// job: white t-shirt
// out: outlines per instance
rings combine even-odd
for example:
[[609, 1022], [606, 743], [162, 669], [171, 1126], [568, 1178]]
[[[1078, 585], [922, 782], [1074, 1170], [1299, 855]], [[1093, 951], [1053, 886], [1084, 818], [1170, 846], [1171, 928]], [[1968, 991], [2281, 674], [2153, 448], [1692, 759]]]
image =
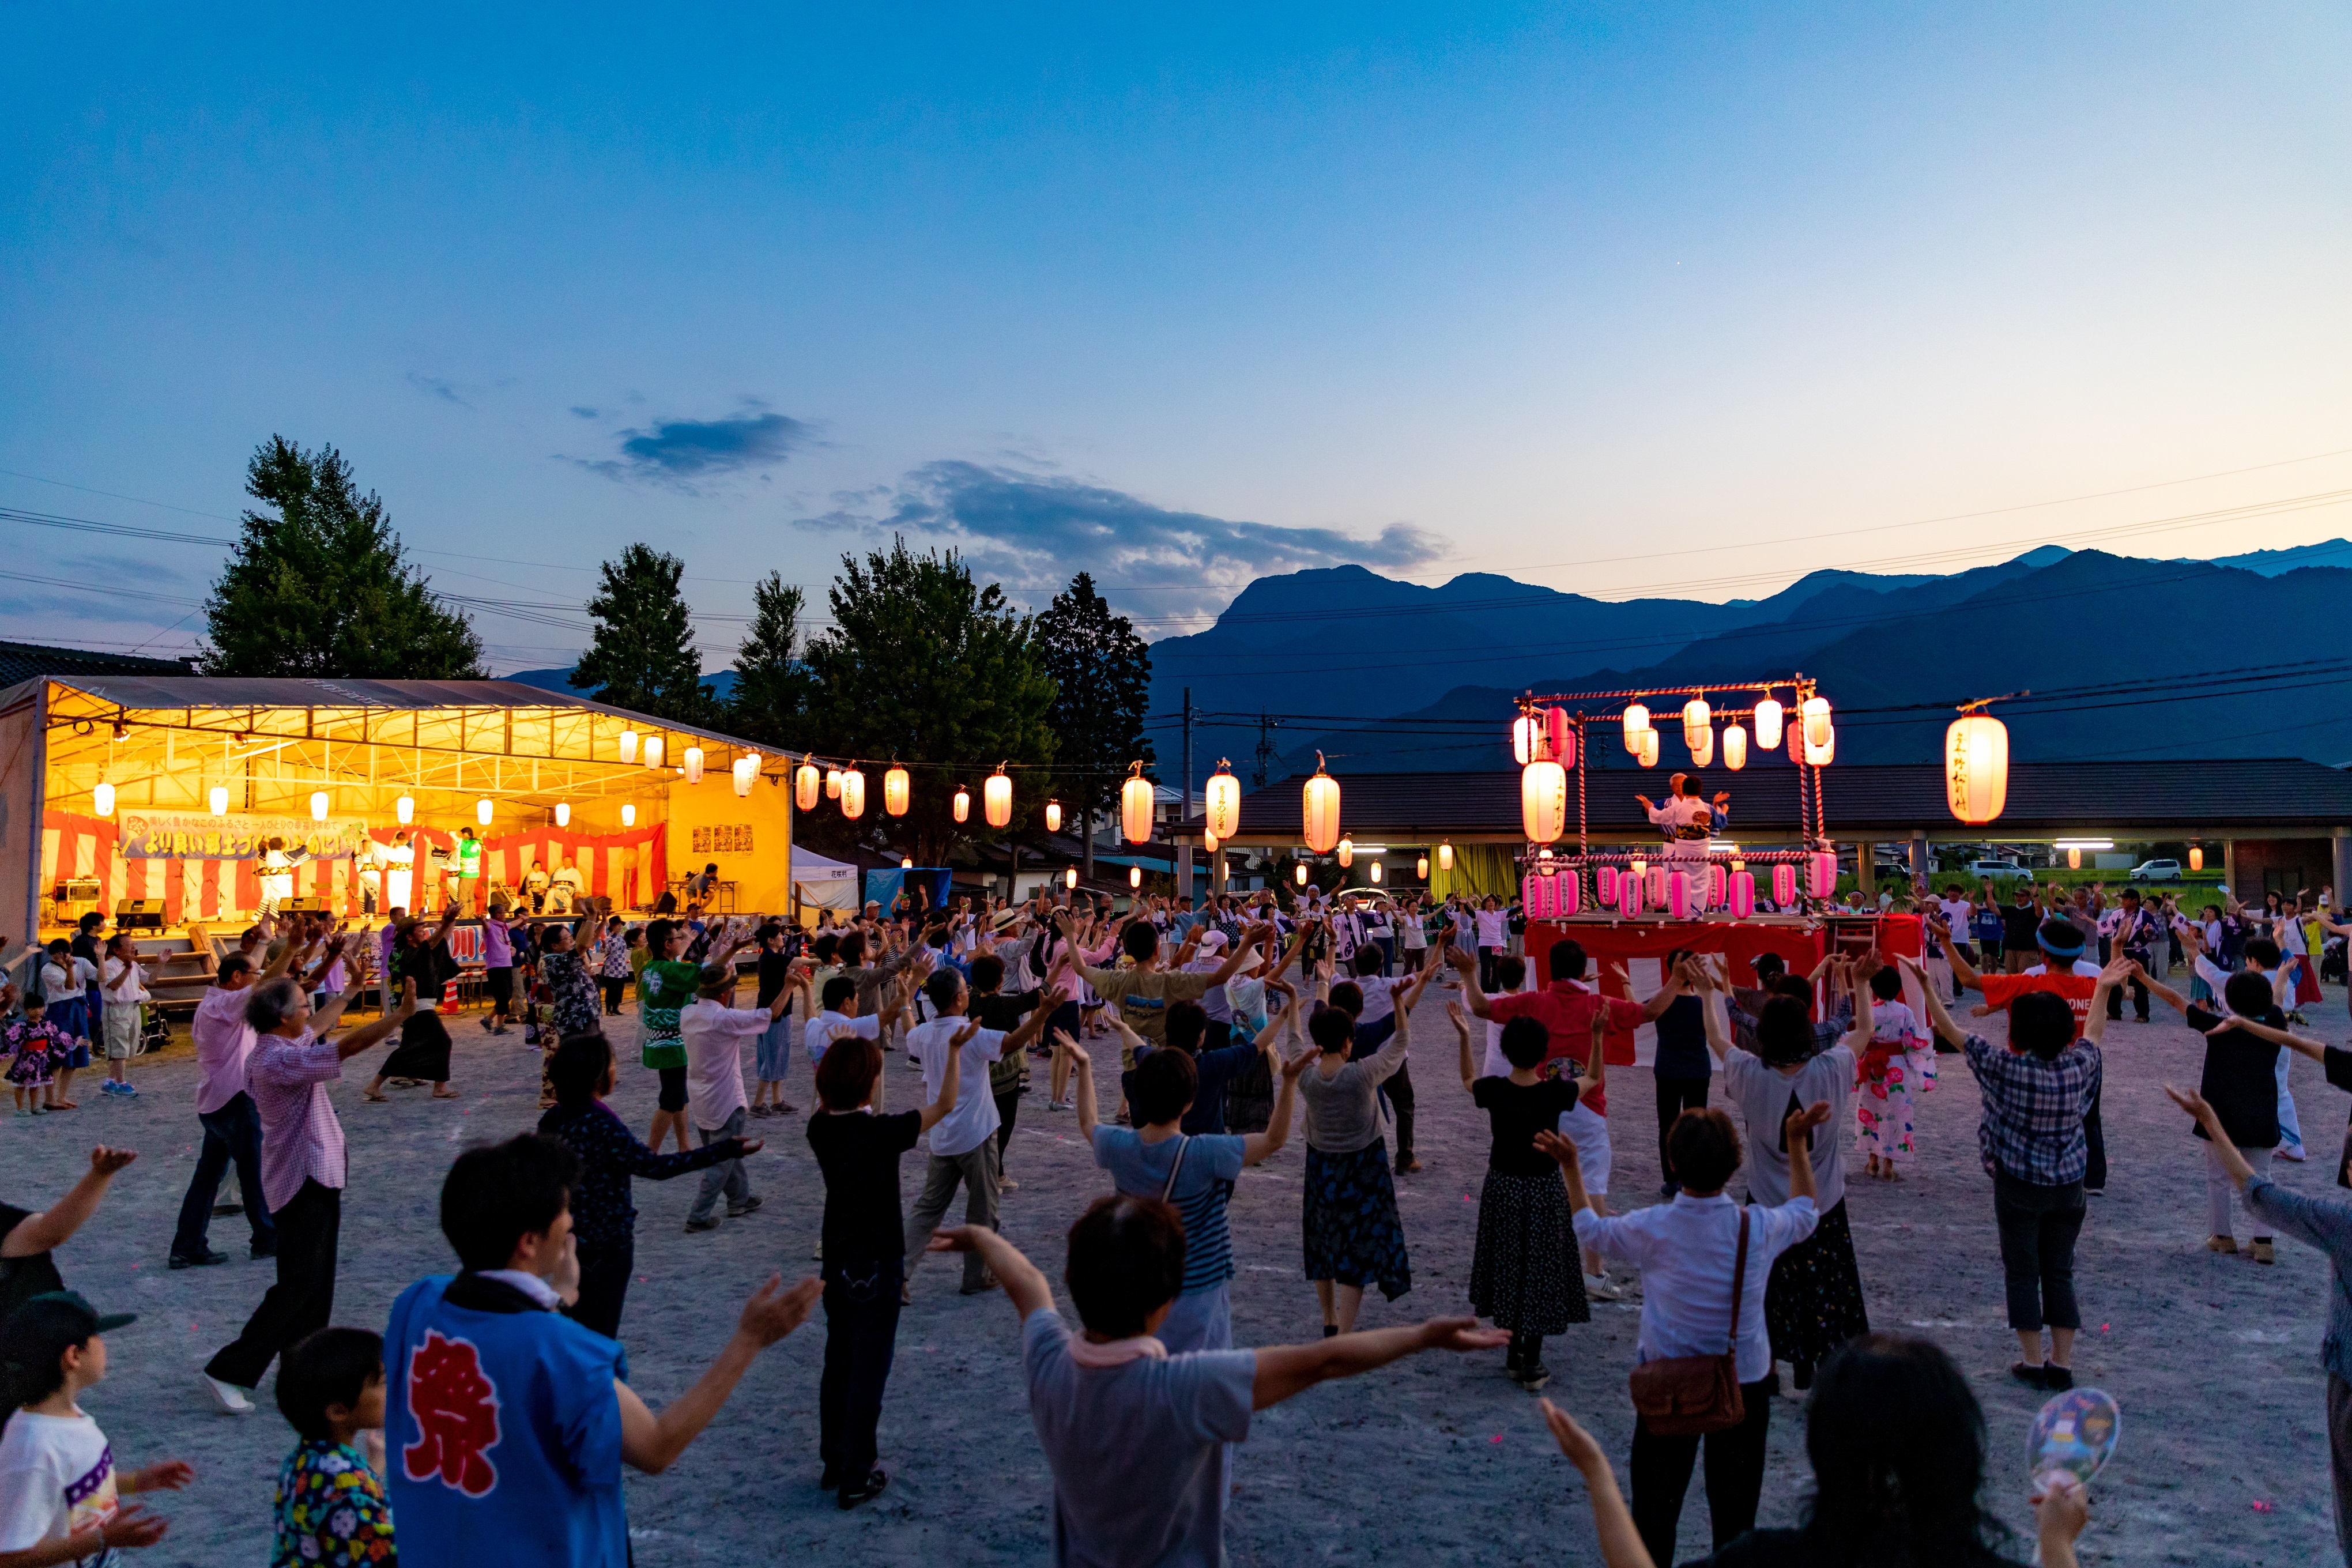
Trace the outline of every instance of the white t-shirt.
[[803, 1025], [803, 1048], [813, 1066], [821, 1060], [837, 1030], [845, 1030], [856, 1037], [880, 1043], [880, 1015], [849, 1016], [827, 1008]]
[[1507, 944], [1508, 937], [1507, 911], [1482, 910], [1475, 914], [1475, 924], [1478, 945], [1482, 948], [1502, 948]]
[[[0, 1551], [17, 1552], [66, 1537], [110, 1518], [119, 1510], [118, 1484], [107, 1439], [89, 1415], [53, 1416], [20, 1410], [10, 1417], [0, 1441]], [[102, 1547], [93, 1555], [77, 1560], [82, 1568], [109, 1568], [124, 1561], [122, 1554]]]
[[[931, 1129], [929, 1152], [939, 1157], [954, 1157], [974, 1149], [994, 1135], [1001, 1122], [992, 1092], [987, 1065], [999, 1058], [1005, 1032], [982, 1028], [961, 1047], [958, 1100], [954, 1108]], [[963, 1016], [950, 1016], [931, 1020], [910, 1029], [906, 1039], [910, 1054], [920, 1053], [927, 1102], [940, 1095], [948, 1058], [947, 1045], [969, 1022]]]
[[1971, 926], [1975, 906], [1968, 900], [1945, 899], [1937, 901], [1949, 929], [1952, 941], [1957, 943], [1969, 943], [1973, 941]]
[[749, 1108], [742, 1078], [740, 1039], [761, 1035], [773, 1021], [765, 1008], [738, 1009], [707, 998], [698, 1000], [678, 1011], [680, 1033], [688, 1056], [688, 1109], [696, 1126], [707, 1131], [719, 1131], [736, 1110]]

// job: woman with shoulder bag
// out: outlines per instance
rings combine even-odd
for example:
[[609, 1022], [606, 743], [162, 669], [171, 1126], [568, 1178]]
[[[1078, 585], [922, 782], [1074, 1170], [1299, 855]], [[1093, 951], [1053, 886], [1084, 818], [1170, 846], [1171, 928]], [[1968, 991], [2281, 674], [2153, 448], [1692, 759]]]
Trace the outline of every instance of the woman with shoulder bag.
[[1742, 1163], [1739, 1135], [1727, 1113], [1712, 1108], [1685, 1111], [1670, 1130], [1666, 1147], [1680, 1191], [1673, 1202], [1605, 1217], [1591, 1210], [1573, 1142], [1554, 1132], [1538, 1133], [1536, 1144], [1563, 1170], [1578, 1241], [1585, 1247], [1632, 1260], [1643, 1274], [1643, 1295], [1632, 1391], [1637, 1413], [1631, 1458], [1633, 1523], [1654, 1563], [1672, 1563], [1679, 1513], [1703, 1437], [1706, 1449], [1706, 1482], [1715, 1544], [1718, 1549], [1753, 1526], [1760, 1493], [1774, 1383], [1761, 1286], [1778, 1255], [1811, 1235], [1817, 1222], [1809, 1134], [1832, 1119], [1825, 1100], [1791, 1111], [1786, 1119], [1790, 1197], [1782, 1205], [1735, 1205], [1723, 1191]]

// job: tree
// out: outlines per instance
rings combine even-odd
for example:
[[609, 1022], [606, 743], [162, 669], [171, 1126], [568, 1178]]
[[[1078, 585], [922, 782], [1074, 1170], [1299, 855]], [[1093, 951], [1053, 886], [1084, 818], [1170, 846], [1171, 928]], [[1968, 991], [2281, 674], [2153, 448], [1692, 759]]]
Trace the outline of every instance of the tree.
[[275, 435], [257, 448], [248, 464], [247, 491], [271, 512], [247, 509], [241, 516], [242, 533], [205, 605], [209, 647], [199, 660], [205, 673], [217, 675], [363, 679], [483, 679], [482, 646], [464, 614], [446, 607], [433, 595], [423, 574], [409, 564], [376, 493], [359, 493], [350, 465], [332, 446], [308, 451]]
[[1036, 619], [1045, 668], [1058, 688], [1050, 715], [1066, 808], [1079, 810], [1088, 876], [1092, 874], [1094, 816], [1113, 806], [1132, 761], [1155, 762], [1153, 745], [1142, 732], [1150, 676], [1150, 648], [1125, 616], [1114, 616], [1087, 573], [1081, 572]]
[[780, 747], [793, 744], [798, 737], [810, 684], [808, 673], [798, 655], [799, 618], [803, 607], [803, 591], [799, 585], [784, 584], [781, 573], [772, 572], [755, 586], [755, 615], [732, 665], [738, 679], [726, 708], [731, 730], [748, 739]]
[[[887, 827], [923, 864], [938, 865], [957, 843], [982, 832], [981, 781], [1000, 763], [1039, 767], [1055, 757], [1055, 737], [1049, 717], [1055, 689], [1043, 664], [1032, 619], [1011, 609], [999, 584], [979, 587], [956, 552], [911, 553], [901, 537], [888, 550], [842, 558], [842, 574], [828, 592], [833, 626], [809, 643], [804, 660], [810, 682], [803, 734], [828, 757], [861, 760], [868, 775], [868, 820]], [[909, 814], [897, 820], [883, 816], [881, 775], [893, 759], [947, 765], [915, 771]], [[1015, 816], [1043, 809], [1036, 773], [1016, 773]], [[973, 790], [971, 822], [959, 826], [952, 821], [950, 799], [958, 783]]]
[[600, 587], [585, 606], [595, 626], [591, 647], [568, 677], [572, 687], [593, 691], [599, 701], [684, 723], [705, 723], [713, 717], [713, 693], [700, 682], [700, 662], [687, 606], [678, 591], [684, 562], [642, 543], [631, 543], [615, 561], [603, 563]]

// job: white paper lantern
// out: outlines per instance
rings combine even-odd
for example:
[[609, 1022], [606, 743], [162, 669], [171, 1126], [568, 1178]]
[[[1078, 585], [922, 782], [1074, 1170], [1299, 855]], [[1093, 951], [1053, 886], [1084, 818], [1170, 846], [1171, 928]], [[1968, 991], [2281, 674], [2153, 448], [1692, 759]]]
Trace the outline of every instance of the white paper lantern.
[[1303, 887], [1307, 885], [1309, 878], [1308, 868], [1305, 863], [1301, 862], [1297, 865], [1295, 871], [1295, 878], [1297, 884]]
[[1578, 874], [1572, 872], [1556, 877], [1555, 902], [1558, 914], [1563, 918], [1577, 915], [1580, 909], [1580, 879]]
[[1309, 848], [1319, 854], [1333, 851], [1340, 837], [1341, 790], [1339, 783], [1325, 773], [1319, 752], [1318, 773], [1304, 784], [1302, 799], [1302, 834]]
[[228, 809], [229, 793], [226, 786], [215, 784], [208, 790], [208, 802], [212, 814], [217, 816], [226, 815]]
[[959, 785], [951, 798], [951, 815], [954, 822], [961, 824], [969, 820], [971, 806], [971, 795], [968, 788]]
[[992, 827], [1001, 829], [1008, 826], [1012, 819], [1013, 805], [1013, 782], [1001, 766], [983, 784], [983, 813], [986, 823]]
[[480, 826], [487, 826], [492, 822], [494, 812], [493, 803], [488, 796], [478, 798], [476, 812], [478, 822]]
[[313, 821], [323, 822], [327, 819], [331, 805], [329, 794], [324, 791], [314, 791], [310, 797], [310, 815]]
[[636, 809], [634, 803], [624, 803], [621, 812], [621, 820], [625, 827], [633, 827], [635, 822]]
[[1430, 871], [1430, 860], [1426, 853], [1417, 857], [1416, 875], [1419, 879], [1426, 881]]
[[1066, 868], [1065, 875], [1065, 884], [1066, 888], [1073, 890], [1078, 886], [1079, 873], [1076, 866]]
[[1383, 866], [1381, 861], [1375, 860], [1369, 866], [1369, 875], [1370, 882], [1377, 885], [1383, 881]]
[[853, 768], [843, 772], [842, 775], [840, 805], [844, 816], [851, 821], [862, 817], [866, 804], [866, 778], [862, 771]]
[[1637, 759], [1641, 767], [1654, 767], [1659, 761], [1660, 742], [1658, 732], [1654, 729], [1643, 731], [1639, 738]]
[[803, 812], [814, 810], [822, 793], [822, 775], [814, 763], [804, 760], [794, 771], [794, 796], [796, 808]]
[[1684, 707], [1682, 717], [1684, 735], [1686, 747], [1696, 752], [1704, 741], [1711, 748], [1711, 709], [1703, 697], [1691, 699]]
[[683, 753], [684, 776], [688, 784], [693, 784], [701, 782], [704, 773], [704, 753], [699, 746], [688, 746]]
[[571, 818], [571, 807], [568, 802], [560, 802], [554, 806], [553, 816], [555, 826], [560, 828], [568, 827]]
[[1229, 763], [1220, 763], [1219, 771], [1207, 780], [1204, 797], [1204, 816], [1209, 831], [1221, 841], [1232, 839], [1238, 831], [1242, 793], [1238, 778], [1231, 773]]
[[1622, 716], [1622, 730], [1625, 746], [1629, 752], [1638, 752], [1641, 747], [1640, 736], [1651, 729], [1649, 711], [1644, 704], [1633, 703], [1625, 708]]
[[1564, 834], [1567, 810], [1568, 777], [1566, 769], [1557, 762], [1536, 760], [1522, 769], [1522, 805], [1523, 831], [1529, 841], [1544, 846], [1554, 842]]
[[1139, 889], [1142, 881], [1142, 872], [1139, 866], [1130, 866], [1129, 870], [1129, 884], [1131, 889]]
[[842, 792], [843, 772], [838, 768], [828, 768], [825, 772], [824, 781], [824, 793], [826, 799], [838, 801]]
[[1050, 833], [1059, 833], [1062, 822], [1062, 809], [1057, 801], [1049, 800], [1045, 808], [1045, 821], [1046, 831]]
[[1438, 847], [1438, 864], [1441, 870], [1450, 871], [1454, 868], [1454, 851], [1449, 841], [1442, 841]]
[[1351, 867], [1354, 855], [1354, 847], [1351, 839], [1344, 837], [1337, 844], [1336, 853], [1339, 863], [1343, 869]]
[[660, 768], [665, 749], [665, 738], [659, 735], [649, 735], [645, 737], [639, 748], [644, 766], [649, 770]]
[[1831, 765], [1834, 758], [1834, 726], [1825, 726], [1817, 740], [1814, 731], [1809, 726], [1802, 731], [1804, 738], [1804, 760], [1807, 765], [1817, 767]]
[[97, 784], [93, 791], [93, 809], [96, 816], [101, 817], [111, 816], [115, 803], [115, 788], [110, 783], [101, 781]]
[[1544, 738], [1544, 720], [1540, 711], [1520, 713], [1514, 721], [1511, 728], [1514, 762], [1522, 767], [1536, 760], [1541, 752]]
[[1711, 730], [1701, 730], [1696, 742], [1688, 745], [1693, 766], [1703, 768], [1711, 764], [1714, 759], [1715, 739]]
[[1137, 763], [1130, 776], [1121, 785], [1119, 801], [1122, 837], [1130, 844], [1149, 843], [1152, 837], [1155, 800], [1153, 785], [1140, 774], [1141, 763]]
[[413, 797], [404, 795], [397, 797], [394, 804], [396, 821], [404, 825], [413, 822], [415, 805]]
[[884, 804], [887, 814], [896, 816], [906, 816], [910, 805], [911, 781], [908, 770], [894, 763], [886, 773], [884, 778]]
[[735, 760], [730, 768], [734, 792], [739, 798], [748, 798], [758, 775], [759, 759], [755, 756], [743, 756]]
[[1756, 704], [1753, 714], [1754, 728], [1757, 743], [1762, 751], [1769, 752], [1778, 749], [1781, 742], [1785, 710], [1778, 700], [1768, 696]]
[[1725, 766], [1730, 771], [1736, 772], [1744, 769], [1748, 759], [1748, 738], [1746, 731], [1738, 724], [1727, 726], [1722, 738]]
[[639, 737], [635, 731], [624, 729], [619, 738], [619, 755], [621, 763], [633, 764], [637, 759]]
[[1801, 710], [1809, 746], [1823, 746], [1829, 744], [1832, 721], [1830, 702], [1824, 698], [1817, 695], [1803, 700]]
[[[1984, 825], [1998, 819], [2005, 807], [2009, 757], [2008, 735], [2004, 722], [1983, 713], [1969, 713], [1948, 725], [1945, 744], [1948, 809], [1963, 824]], [[2201, 862], [2201, 851], [2192, 849], [2192, 859]]]
[[2204, 852], [2201, 846], [2192, 846], [2189, 850], [2189, 867], [2192, 871], [2202, 871], [2204, 865]]

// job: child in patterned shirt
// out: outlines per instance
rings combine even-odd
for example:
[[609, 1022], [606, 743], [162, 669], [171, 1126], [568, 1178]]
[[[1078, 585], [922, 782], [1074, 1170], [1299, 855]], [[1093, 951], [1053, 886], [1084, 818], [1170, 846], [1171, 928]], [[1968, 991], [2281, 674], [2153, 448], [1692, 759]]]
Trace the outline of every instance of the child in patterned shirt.
[[1891, 1181], [1901, 1180], [1898, 1165], [1909, 1163], [1915, 1156], [1913, 1096], [1932, 1082], [1932, 1071], [1923, 1075], [1917, 1064], [1923, 1052], [1932, 1065], [1933, 1042], [1927, 1039], [1910, 1009], [1901, 1000], [1901, 972], [1888, 964], [1872, 976], [1874, 1038], [1857, 1061], [1855, 1110], [1866, 1175]]
[[302, 1438], [281, 1468], [274, 1504], [276, 1530], [270, 1568], [391, 1568], [397, 1561], [392, 1517], [382, 1476], [385, 1389], [382, 1336], [362, 1329], [331, 1327], [310, 1333], [286, 1353], [277, 1383], [278, 1405]]
[[16, 1116], [25, 1117], [42, 1115], [52, 1089], [55, 1069], [68, 1059], [73, 1042], [59, 1027], [47, 1020], [44, 999], [37, 996], [25, 1000], [23, 1017], [7, 1024], [0, 1033], [0, 1054], [8, 1059], [5, 1076], [14, 1090]]

